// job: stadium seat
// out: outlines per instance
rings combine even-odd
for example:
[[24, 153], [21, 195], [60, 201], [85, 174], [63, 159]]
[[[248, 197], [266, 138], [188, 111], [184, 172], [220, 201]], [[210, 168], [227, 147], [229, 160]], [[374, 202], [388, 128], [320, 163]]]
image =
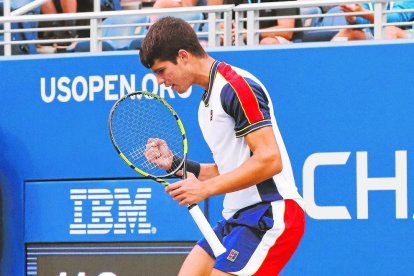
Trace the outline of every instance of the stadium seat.
[[[310, 17], [306, 18], [302, 18], [302, 26], [305, 27], [310, 27], [319, 26], [319, 25], [322, 20], [322, 18], [318, 17]], [[322, 14], [322, 9], [319, 7], [304, 7], [300, 8], [300, 14], [303, 15], [315, 15]]]
[[[34, 0], [12, 0], [10, 4], [11, 10], [12, 11], [13, 11], [23, 6], [32, 2]], [[0, 0], [0, 12], [2, 16], [3, 14], [3, 6], [4, 0]], [[37, 8], [32, 11], [32, 12], [36, 13], [40, 13], [40, 7]]]
[[[31, 54], [31, 50], [29, 46], [26, 44], [22, 44], [20, 45], [12, 45], [12, 51], [11, 49], [12, 55], [20, 55]], [[3, 56], [4, 54], [4, 47], [2, 44], [0, 47], [0, 56]], [[19, 38], [16, 39], [16, 35], [12, 35], [12, 40], [22, 40]], [[0, 41], [4, 41], [4, 36], [2, 35], [0, 35]]]
[[129, 50], [137, 50], [141, 49], [141, 47], [143, 39], [136, 39], [132, 40], [129, 46]]
[[[301, 39], [305, 42], [308, 42], [313, 41], [311, 42], [322, 41], [329, 41], [338, 33], [339, 29], [333, 29], [331, 30], [313, 30], [304, 32], [303, 39]], [[347, 20], [346, 22], [345, 16], [327, 16], [318, 22], [317, 21], [315, 26], [335, 26], [348, 25]], [[342, 12], [338, 6], [332, 8], [326, 13], [327, 15], [337, 13], [342, 13]]]
[[[137, 35], [141, 35], [145, 34], [146, 28], [145, 26], [133, 26], [129, 27], [120, 27], [102, 28], [102, 37], [130, 36]], [[150, 18], [146, 16], [133, 17], [127, 16], [118, 16], [116, 17], [109, 17], [103, 21], [103, 25], [127, 24], [148, 23]], [[102, 41], [102, 45], [103, 51], [124, 50], [128, 50], [133, 39], [110, 39]], [[74, 52], [90, 52], [90, 42], [81, 42], [76, 45]]]
[[[332, 16], [330, 17], [325, 17], [322, 22], [322, 25], [325, 26], [347, 25], [348, 25], [348, 22], [346, 20], [345, 16]], [[340, 10], [339, 6], [338, 6], [331, 8], [327, 13], [327, 14], [342, 13], [344, 13]]]
[[199, 40], [204, 41], [207, 43], [208, 42], [208, 32], [209, 28], [208, 27], [208, 23], [203, 23], [205, 24], [201, 24], [200, 28], [200, 32], [207, 33], [207, 34], [199, 35], [198, 38]]
[[[23, 44], [19, 45], [12, 45], [12, 54], [37, 54], [36, 45], [32, 44]], [[18, 41], [25, 40], [37, 40], [37, 32], [22, 32], [20, 33], [12, 33], [12, 40]], [[38, 28], [38, 22], [20, 22], [18, 23], [12, 23], [11, 26], [12, 29], [21, 29]], [[10, 3], [11, 12], [33, 1], [31, 0], [15, 0]], [[27, 15], [36, 14], [40, 14], [40, 6], [30, 11], [25, 14]], [[3, 16], [4, 0], [0, 0], [0, 16]], [[0, 53], [3, 54], [5, 48], [1, 47]], [[3, 29], [3, 24], [0, 24], [0, 29]], [[2, 42], [4, 39], [4, 37], [1, 37]]]

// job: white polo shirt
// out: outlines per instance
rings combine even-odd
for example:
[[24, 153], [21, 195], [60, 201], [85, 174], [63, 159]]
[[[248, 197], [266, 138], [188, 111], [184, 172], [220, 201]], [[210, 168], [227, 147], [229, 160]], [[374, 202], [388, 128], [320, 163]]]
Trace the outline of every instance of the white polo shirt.
[[258, 184], [242, 190], [226, 194], [223, 204], [223, 216], [227, 219], [240, 209], [264, 201], [270, 202], [285, 199], [294, 199], [303, 207], [303, 201], [297, 190], [289, 158], [275, 119], [273, 107], [270, 97], [266, 89], [260, 81], [248, 72], [219, 61], [215, 61], [210, 71], [209, 88], [204, 94], [199, 107], [198, 116], [200, 127], [204, 137], [213, 155], [214, 160], [221, 175], [237, 168], [249, 158], [252, 153], [245, 140], [244, 136], [253, 131], [266, 126], [272, 126], [281, 154], [283, 169], [280, 173], [269, 179]]

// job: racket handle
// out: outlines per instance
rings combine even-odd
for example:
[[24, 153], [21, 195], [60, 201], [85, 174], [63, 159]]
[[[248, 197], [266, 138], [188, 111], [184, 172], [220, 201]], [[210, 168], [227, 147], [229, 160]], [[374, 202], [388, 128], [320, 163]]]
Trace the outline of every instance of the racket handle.
[[226, 249], [222, 244], [216, 235], [214, 231], [209, 223], [198, 205], [194, 204], [188, 206], [189, 211], [195, 222], [210, 246], [215, 256], [216, 257], [217, 257], [226, 252]]

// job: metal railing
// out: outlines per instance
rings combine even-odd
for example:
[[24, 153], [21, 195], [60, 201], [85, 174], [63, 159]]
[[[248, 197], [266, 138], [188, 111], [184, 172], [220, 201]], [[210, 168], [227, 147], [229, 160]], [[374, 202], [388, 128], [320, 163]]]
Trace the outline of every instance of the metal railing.
[[[239, 45], [245, 45], [242, 39], [244, 33], [247, 37], [246, 45], [257, 45], [259, 41], [259, 35], [265, 31], [259, 29], [260, 22], [264, 20], [274, 20], [286, 18], [305, 19], [333, 17], [350, 15], [354, 16], [370, 14], [375, 15], [373, 24], [353, 25], [321, 26], [306, 26], [299, 28], [281, 28], [276, 31], [282, 31], [304, 32], [318, 30], [337, 30], [349, 28], [373, 28], [374, 39], [383, 39], [384, 27], [392, 25], [397, 26], [410, 26], [414, 22], [386, 23], [387, 14], [395, 12], [386, 10], [387, 1], [383, 0], [368, 1], [364, 0], [322, 0], [275, 2], [256, 4], [205, 6], [182, 8], [156, 9], [151, 8], [134, 10], [109, 11], [101, 12], [99, 6], [100, 0], [94, 0], [94, 12], [50, 14], [41, 14], [21, 15], [26, 12], [41, 5], [46, 0], [36, 0], [21, 8], [10, 12], [10, 0], [4, 0], [4, 16], [0, 18], [0, 24], [3, 24], [3, 28], [0, 32], [4, 39], [0, 43], [0, 47], [4, 47], [4, 55], [10, 56], [12, 45], [41, 45], [47, 43], [62, 43], [66, 42], [77, 43], [85, 41], [90, 42], [90, 52], [102, 52], [102, 43], [109, 40], [142, 39], [146, 34], [137, 34], [125, 36], [103, 36], [102, 31], [107, 28], [135, 27], [140, 28], [146, 28], [150, 26], [150, 22], [142, 23], [107, 25], [103, 24], [104, 20], [111, 17], [151, 16], [156, 15], [173, 15], [199, 13], [206, 14], [203, 19], [190, 21], [191, 24], [207, 24], [208, 30], [197, 30], [197, 35], [206, 40], [208, 47]], [[260, 10], [316, 7], [327, 6], [335, 6], [343, 4], [368, 3], [373, 3], [375, 10], [370, 12], [348, 13], [312, 14], [301, 14], [289, 16], [260, 17]], [[67, 31], [70, 30], [89, 30], [89, 37], [83, 37], [52, 39], [36, 39], [28, 40], [11, 38], [13, 34], [22, 34], [30, 32], [37, 33], [52, 31]], [[65, 21], [73, 20], [89, 22], [83, 25], [70, 26], [48, 27], [12, 28], [12, 23]], [[232, 37], [233, 24], [236, 36]], [[232, 14], [236, 15], [233, 22]]]
[[[346, 4], [355, 4], [372, 3], [374, 7], [374, 11], [362, 12], [347, 12], [324, 14], [303, 15], [289, 16], [281, 16], [267, 17], [266, 20], [274, 20], [288, 18], [302, 19], [307, 18], [321, 18], [343, 16], [358, 16], [370, 14], [374, 14], [374, 22], [371, 24], [345, 25], [327, 26], [315, 26], [296, 28], [280, 28], [276, 30], [272, 30], [272, 32], [300, 32], [319, 30], [334, 30], [359, 28], [373, 28], [374, 39], [379, 40], [384, 38], [384, 27], [389, 26], [413, 26], [414, 22], [396, 23], [387, 23], [387, 14], [391, 13], [414, 12], [410, 9], [395, 11], [386, 10], [386, 6], [389, 1], [383, 0], [375, 0], [371, 1], [363, 0], [341, 0], [343, 1], [332, 0], [312, 1], [294, 1], [258, 4], [242, 4], [234, 8], [235, 16], [235, 45], [244, 45], [242, 38], [243, 33], [247, 35], [247, 45], [258, 45], [260, 34], [266, 32], [259, 29], [259, 22], [264, 19], [259, 16], [260, 10], [278, 9], [301, 8], [327, 6], [336, 6]], [[242, 27], [247, 24], [246, 30]]]
[[[146, 28], [152, 23], [130, 24], [121, 24], [109, 26], [102, 24], [102, 20], [112, 17], [150, 16], [155, 15], [163, 16], [164, 15], [178, 15], [196, 13], [203, 13], [207, 15], [206, 19], [190, 21], [188, 23], [209, 24], [208, 32], [198, 32], [198, 36], [207, 36], [208, 40], [208, 46], [214, 46], [219, 45], [221, 37], [224, 37], [224, 45], [231, 45], [231, 16], [233, 5], [222, 5], [218, 6], [204, 6], [185, 8], [155, 9], [130, 10], [95, 12], [69, 13], [54, 14], [20, 15], [12, 15], [5, 12], [5, 16], [0, 17], [0, 22], [4, 27], [0, 34], [4, 34], [4, 41], [0, 41], [0, 46], [5, 45], [4, 55], [11, 55], [11, 45], [37, 44], [90, 41], [90, 46], [91, 52], [97, 52], [102, 51], [102, 42], [106, 40], [113, 40], [136, 39], [143, 38], [145, 35], [140, 35], [108, 37], [102, 37], [102, 30], [106, 28], [135, 26], [136, 27]], [[12, 40], [11, 34], [16, 33], [35, 32], [58, 31], [66, 31], [68, 30], [89, 30], [91, 36], [78, 38], [53, 39], [17, 40]], [[65, 21], [67, 20], [85, 20], [90, 21], [88, 25], [64, 27], [42, 27], [22, 29], [11, 29], [11, 23], [32, 22], [42, 22]], [[224, 29], [219, 28], [221, 23], [224, 27]]]

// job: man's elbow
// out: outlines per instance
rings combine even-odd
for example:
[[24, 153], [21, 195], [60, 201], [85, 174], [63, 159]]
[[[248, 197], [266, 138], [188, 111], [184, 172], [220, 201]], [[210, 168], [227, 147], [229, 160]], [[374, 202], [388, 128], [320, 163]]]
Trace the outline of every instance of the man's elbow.
[[272, 176], [275, 175], [279, 174], [283, 169], [283, 166], [280, 154], [278, 153], [270, 153], [268, 154], [267, 154], [264, 160], [264, 163], [269, 170], [269, 172]]
[[274, 175], [276, 175], [280, 173], [281, 171], [282, 173], [283, 167], [282, 160], [280, 159], [280, 155], [277, 161], [274, 161], [274, 168], [273, 166], [274, 171]]

